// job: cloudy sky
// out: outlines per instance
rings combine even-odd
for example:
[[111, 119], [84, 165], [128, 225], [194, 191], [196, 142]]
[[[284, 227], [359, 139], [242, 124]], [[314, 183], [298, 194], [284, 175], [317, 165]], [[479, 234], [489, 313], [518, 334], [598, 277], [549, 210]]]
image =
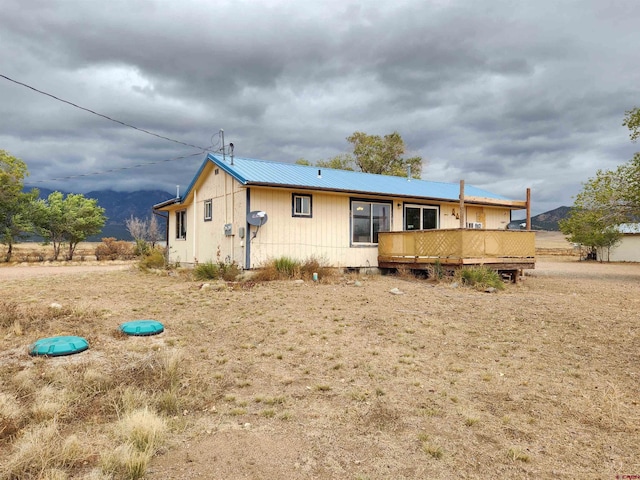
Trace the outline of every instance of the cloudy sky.
[[[226, 142], [234, 142], [237, 156], [292, 162], [301, 157], [314, 162], [350, 151], [345, 138], [355, 131], [384, 135], [398, 130], [412, 155], [424, 157], [423, 179], [471, 184], [516, 199], [524, 199], [527, 186], [532, 188], [533, 214], [573, 203], [572, 197], [597, 170], [613, 168], [629, 160], [640, 145], [631, 143], [622, 122], [625, 111], [640, 105], [640, 3], [636, 0], [446, 0], [310, 1], [114, 0], [108, 1], [0, 0], [0, 74], [114, 119], [190, 145], [219, 148], [218, 130], [224, 129]], [[98, 189], [118, 190], [159, 189], [174, 193], [178, 183], [184, 189], [203, 160], [202, 150], [154, 137], [107, 120], [0, 77], [0, 147], [27, 162], [30, 185], [84, 193]]]

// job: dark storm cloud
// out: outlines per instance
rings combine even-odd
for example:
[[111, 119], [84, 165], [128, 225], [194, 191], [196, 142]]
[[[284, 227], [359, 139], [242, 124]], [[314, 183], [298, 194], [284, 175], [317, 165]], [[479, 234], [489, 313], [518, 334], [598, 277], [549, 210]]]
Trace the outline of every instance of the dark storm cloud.
[[[528, 186], [534, 190], [534, 210], [539, 212], [569, 203], [581, 184], [599, 168], [612, 168], [630, 158], [635, 150], [621, 124], [624, 112], [639, 103], [640, 70], [637, 66], [639, 4], [635, 1], [597, 2], [430, 1], [346, 2], [163, 2], [23, 1], [2, 0], [3, 28], [0, 32], [0, 73], [131, 124], [204, 148], [218, 141], [218, 129], [224, 128], [227, 141], [234, 141], [237, 155], [287, 161], [303, 157], [314, 162], [349, 150], [345, 137], [358, 130], [381, 135], [398, 130], [411, 153], [425, 158], [425, 179], [468, 183], [519, 199]], [[115, 173], [62, 180], [54, 186], [87, 191], [105, 187], [118, 189], [161, 188], [174, 192], [176, 182], [186, 186], [204, 157], [165, 161], [197, 150], [149, 137], [2, 80], [0, 84], [0, 146], [27, 161], [34, 182], [115, 168]], [[146, 162], [158, 162], [151, 166], [122, 171], [116, 169]]]

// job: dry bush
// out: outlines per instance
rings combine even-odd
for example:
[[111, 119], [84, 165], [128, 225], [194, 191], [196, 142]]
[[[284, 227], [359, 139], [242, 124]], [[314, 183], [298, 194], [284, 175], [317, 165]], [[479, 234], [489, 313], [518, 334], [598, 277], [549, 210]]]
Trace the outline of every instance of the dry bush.
[[95, 250], [95, 255], [97, 260], [127, 260], [135, 258], [134, 246], [131, 242], [123, 241], [119, 241], [112, 237], [102, 238], [102, 243], [97, 246]]
[[149, 409], [145, 407], [128, 412], [116, 425], [116, 434], [122, 443], [111, 452], [103, 456], [100, 463], [103, 472], [122, 478], [134, 480], [144, 477], [148, 464], [164, 439], [167, 429], [165, 420]]
[[65, 406], [64, 393], [50, 385], [47, 385], [37, 391], [34, 402], [30, 410], [31, 417], [36, 422], [40, 422], [52, 419], [63, 410]]
[[140, 451], [136, 449], [130, 444], [122, 444], [112, 451], [101, 457], [100, 464], [102, 472], [108, 475], [108, 478], [120, 478], [128, 480], [135, 480], [143, 478], [146, 472], [149, 463], [152, 457], [151, 453], [147, 451]]
[[165, 420], [146, 407], [144, 408], [135, 410], [127, 414], [118, 422], [117, 429], [117, 436], [125, 443], [131, 444], [138, 451], [154, 453], [161, 444], [166, 433], [167, 427]]
[[318, 277], [319, 281], [326, 281], [333, 278], [337, 275], [337, 269], [328, 266], [328, 261], [314, 257], [311, 257], [303, 262], [300, 268], [300, 274], [302, 279], [306, 280], [310, 280], [313, 278], [313, 274], [316, 273]]
[[0, 439], [9, 437], [15, 434], [22, 426], [25, 420], [25, 413], [15, 398], [11, 395], [0, 392]]
[[4, 301], [0, 301], [0, 328], [8, 328], [13, 325], [16, 321], [20, 319], [19, 304], [13, 301], [6, 301], [2, 300]]
[[77, 467], [87, 460], [91, 454], [84, 441], [73, 435], [65, 438], [61, 437], [57, 423], [53, 421], [48, 423], [27, 427], [14, 445], [13, 452], [6, 463], [0, 467], [0, 477], [9, 479], [40, 478], [41, 473], [55, 469], [67, 469]]
[[57, 468], [52, 468], [45, 471], [39, 478], [39, 480], [67, 480], [69, 477], [66, 472]]
[[250, 278], [255, 281], [267, 281], [297, 279], [312, 280], [314, 272], [317, 274], [319, 281], [326, 282], [337, 275], [337, 271], [333, 268], [329, 267], [325, 260], [311, 257], [304, 261], [301, 261], [287, 257], [280, 257], [275, 259], [271, 259], [260, 265], [258, 269]]
[[165, 253], [164, 249], [154, 248], [147, 253], [139, 262], [139, 268], [142, 270], [155, 269], [166, 268], [166, 260]]

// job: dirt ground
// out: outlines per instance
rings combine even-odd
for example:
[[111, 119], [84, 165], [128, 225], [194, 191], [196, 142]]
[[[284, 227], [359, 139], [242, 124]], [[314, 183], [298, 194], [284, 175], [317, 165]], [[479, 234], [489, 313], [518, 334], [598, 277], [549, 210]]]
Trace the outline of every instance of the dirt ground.
[[[614, 479], [618, 475], [640, 475], [640, 338], [640, 265], [579, 262], [574, 258], [544, 256], [518, 284], [490, 294], [449, 283], [390, 276], [347, 276], [316, 283], [276, 282], [244, 286], [213, 284], [211, 289], [179, 276], [145, 274], [124, 265], [81, 267], [0, 267], [0, 294], [34, 308], [54, 302], [96, 315], [94, 319], [80, 323], [27, 324], [20, 336], [6, 328], [0, 334], [0, 367], [16, 372], [32, 369], [61, 368], [80, 363], [115, 372], [132, 359], [159, 351], [179, 352], [183, 371], [179, 412], [170, 417], [171, 433], [147, 470], [146, 479], [370, 479], [457, 478]], [[84, 335], [92, 347], [82, 354], [43, 361], [26, 356], [26, 345], [45, 334]], [[155, 337], [121, 338], [112, 333], [122, 321], [149, 317], [164, 323], [166, 331]], [[81, 427], [95, 439], [109, 436], [103, 422], [87, 419]], [[0, 465], [12, 451], [0, 444]], [[83, 466], [73, 471], [82, 479]]]

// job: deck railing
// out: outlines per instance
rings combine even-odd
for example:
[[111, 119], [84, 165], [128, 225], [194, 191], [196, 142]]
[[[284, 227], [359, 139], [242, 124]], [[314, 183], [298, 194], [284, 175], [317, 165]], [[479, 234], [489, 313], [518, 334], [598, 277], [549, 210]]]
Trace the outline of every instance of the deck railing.
[[438, 261], [444, 264], [485, 264], [498, 263], [519, 264], [523, 263], [531, 265], [535, 264], [535, 233], [530, 231], [489, 230], [461, 229], [438, 229], [430, 230], [391, 232], [380, 232], [378, 246], [379, 264], [390, 263], [432, 263]]

